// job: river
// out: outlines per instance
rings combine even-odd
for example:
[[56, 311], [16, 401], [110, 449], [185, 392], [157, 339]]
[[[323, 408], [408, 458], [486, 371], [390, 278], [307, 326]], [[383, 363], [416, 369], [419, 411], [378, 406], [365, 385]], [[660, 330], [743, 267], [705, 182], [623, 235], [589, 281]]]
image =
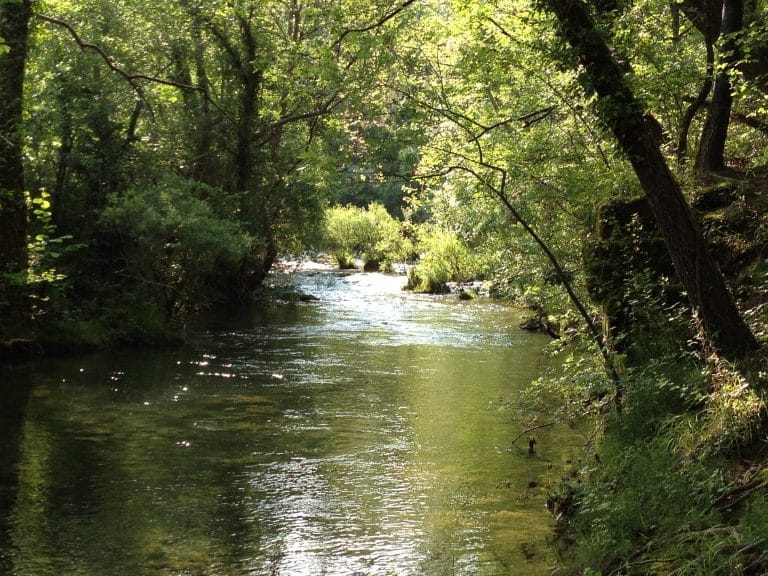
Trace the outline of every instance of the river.
[[245, 575], [478, 576], [547, 574], [551, 558], [545, 541], [552, 527], [544, 506], [547, 490], [556, 485], [564, 461], [577, 452], [581, 440], [565, 427], [553, 426], [536, 431], [537, 453], [528, 455], [528, 437], [510, 443], [532, 420], [509, 406], [542, 368], [544, 337], [519, 330], [520, 315], [514, 309], [484, 300], [467, 301], [402, 292], [403, 278], [378, 274], [342, 274], [326, 271], [295, 275], [300, 290], [319, 300], [274, 306], [221, 319], [193, 337], [183, 349], [168, 351], [113, 351], [74, 358], [39, 360], [0, 371], [0, 572], [22, 576], [241, 576]]

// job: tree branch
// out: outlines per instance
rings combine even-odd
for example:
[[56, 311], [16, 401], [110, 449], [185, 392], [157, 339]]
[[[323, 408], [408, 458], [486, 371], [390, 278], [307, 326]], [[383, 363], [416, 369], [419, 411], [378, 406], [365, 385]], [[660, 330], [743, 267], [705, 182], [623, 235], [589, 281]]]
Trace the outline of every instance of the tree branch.
[[489, 163], [483, 160], [481, 144], [476, 140], [479, 158], [474, 159], [455, 151], [448, 151], [449, 154], [497, 173], [501, 178], [500, 184], [496, 185], [473, 168], [463, 165], [452, 166], [448, 169], [464, 171], [470, 174], [488, 190], [499, 199], [516, 221], [536, 243], [549, 261], [559, 279], [562, 283], [571, 302], [587, 325], [590, 336], [598, 348], [603, 359], [606, 372], [616, 390], [616, 410], [621, 411], [622, 384], [614, 363], [610, 350], [603, 336], [573, 288], [557, 257], [533, 227], [512, 204], [506, 193], [507, 171], [502, 168]]
[[82, 40], [78, 33], [71, 24], [63, 20], [46, 14], [36, 13], [35, 16], [44, 21], [66, 29], [81, 49], [85, 51], [91, 51], [96, 52], [112, 71], [116, 73], [128, 82], [133, 88], [144, 102], [149, 106], [149, 104], [144, 96], [142, 89], [134, 82], [137, 78], [129, 74], [116, 65], [103, 48], [93, 43]]
[[36, 17], [44, 21], [65, 29], [72, 37], [81, 50], [95, 52], [106, 64], [112, 71], [128, 82], [147, 107], [153, 117], [153, 110], [144, 93], [143, 89], [136, 81], [144, 81], [174, 87], [181, 90], [201, 92], [207, 100], [212, 101], [207, 91], [203, 88], [190, 85], [145, 74], [130, 74], [117, 65], [105, 50], [95, 43], [84, 41], [73, 26], [64, 20], [46, 14], [36, 13]]
[[543, 120], [552, 114], [557, 107], [556, 105], [551, 105], [518, 117], [517, 120], [523, 123], [525, 128], [527, 128], [534, 124]]
[[528, 428], [520, 433], [512, 440], [511, 445], [514, 445], [520, 438], [529, 433], [538, 429], [553, 426], [556, 422], [550, 422], [538, 425]]
[[416, 0], [405, 0], [402, 4], [373, 23], [367, 26], [360, 28], [351, 28], [344, 30], [334, 43], [330, 46], [332, 50], [338, 48], [347, 36], [354, 33], [364, 33], [380, 27], [406, 9], [407, 7], [416, 2]]

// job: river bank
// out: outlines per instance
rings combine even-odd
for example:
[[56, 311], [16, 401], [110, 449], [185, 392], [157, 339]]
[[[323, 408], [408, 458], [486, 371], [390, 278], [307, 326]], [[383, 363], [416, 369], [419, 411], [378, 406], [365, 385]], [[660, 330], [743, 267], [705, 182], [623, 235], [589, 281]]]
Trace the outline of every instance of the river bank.
[[[625, 395], [622, 413], [600, 414], [599, 401], [593, 405], [601, 430], [582, 466], [575, 468], [549, 503], [556, 517], [560, 557], [558, 575], [636, 575], [743, 576], [768, 573], [768, 370], [766, 344], [768, 329], [768, 282], [765, 235], [768, 207], [764, 174], [753, 178], [723, 182], [700, 191], [693, 203], [713, 251], [731, 287], [742, 314], [763, 348], [731, 363], [715, 352], [680, 294], [647, 282], [649, 266], [653, 265], [651, 276], [666, 264], [638, 249], [640, 242], [631, 243], [633, 255], [646, 269], [632, 271], [625, 252], [614, 251], [615, 261], [594, 260], [604, 275], [617, 271], [625, 280], [610, 279], [622, 291], [620, 298], [601, 287], [601, 304], [614, 313], [611, 326], [621, 337], [622, 384]], [[647, 242], [651, 234], [633, 236]]]

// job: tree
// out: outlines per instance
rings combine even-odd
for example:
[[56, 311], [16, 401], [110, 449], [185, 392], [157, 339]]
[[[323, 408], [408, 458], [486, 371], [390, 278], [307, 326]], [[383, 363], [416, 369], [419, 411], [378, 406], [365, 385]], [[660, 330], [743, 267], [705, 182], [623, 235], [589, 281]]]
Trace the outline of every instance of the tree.
[[603, 34], [598, 28], [585, 3], [581, 0], [546, 0], [545, 6], [556, 16], [561, 34], [572, 48], [575, 56], [583, 68], [583, 80], [597, 97], [597, 113], [611, 131], [629, 160], [646, 195], [678, 275], [694, 308], [700, 316], [706, 333], [717, 350], [727, 357], [737, 358], [757, 348], [757, 342], [741, 317], [708, 248], [698, 224], [660, 150], [651, 128], [654, 119], [644, 112], [626, 80], [623, 70], [612, 53]]
[[[215, 259], [214, 266], [187, 283], [182, 311], [195, 309], [207, 300], [248, 300], [268, 272], [279, 251], [299, 250], [320, 235], [323, 206], [337, 183], [338, 149], [332, 142], [345, 131], [347, 118], [359, 115], [366, 95], [376, 89], [373, 80], [385, 68], [402, 25], [396, 17], [416, 0], [407, 0], [385, 9], [353, 0], [337, 3], [326, 0], [212, 1], [183, 0], [150, 6], [145, 0], [110, 0], [73, 3], [51, 0], [37, 17], [28, 63], [24, 122], [27, 188], [47, 190], [58, 235], [72, 236], [71, 247], [58, 262], [68, 285], [58, 308], [67, 319], [92, 313], [102, 322], [107, 312], [142, 315], [135, 302], [155, 310], [164, 306], [156, 285], [177, 286], [178, 254], [188, 254], [196, 239], [189, 235], [174, 235], [172, 228], [181, 218], [174, 208], [194, 214], [198, 205], [210, 210], [210, 223], [232, 222], [251, 242], [238, 263], [231, 257]], [[152, 221], [154, 212], [163, 216], [169, 253], [159, 257], [140, 253], [158, 245], [130, 235]], [[132, 212], [141, 226], [115, 220], [115, 208], [143, 203], [157, 209]], [[394, 147], [381, 156], [408, 169], [414, 164]], [[149, 260], [154, 266], [150, 273], [140, 267]]]
[[23, 287], [24, 275], [27, 266], [25, 185], [22, 157], [22, 123], [24, 78], [31, 12], [31, 0], [2, 0], [0, 4], [0, 71], [0, 320], [0, 335], [7, 334], [12, 327], [5, 322], [23, 319], [26, 306]]
[[[744, 0], [724, 0], [722, 4], [722, 20], [718, 27], [723, 40], [720, 52], [720, 69], [715, 78], [712, 99], [701, 135], [696, 160], [696, 168], [701, 173], [716, 172], [725, 169], [725, 160], [724, 156], [733, 101], [730, 75], [734, 72], [734, 64], [739, 60], [735, 35], [742, 30], [744, 17]], [[715, 27], [712, 23], [710, 27]]]

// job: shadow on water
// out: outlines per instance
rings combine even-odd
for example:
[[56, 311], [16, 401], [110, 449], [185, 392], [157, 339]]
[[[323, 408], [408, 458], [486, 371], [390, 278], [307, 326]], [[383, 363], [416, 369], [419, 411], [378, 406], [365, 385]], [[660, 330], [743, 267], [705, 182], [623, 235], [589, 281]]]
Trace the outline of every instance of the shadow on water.
[[10, 512], [15, 507], [19, 485], [19, 468], [21, 456], [25, 412], [31, 395], [32, 387], [15, 385], [11, 368], [0, 367], [0, 507], [0, 574], [11, 574], [13, 567], [12, 559], [8, 553], [12, 548]]
[[497, 576], [546, 574], [548, 519], [544, 509], [545, 488], [578, 444], [570, 431], [551, 427], [541, 432], [535, 457], [509, 443], [524, 425], [507, 407], [510, 399], [538, 373], [545, 339], [518, 330], [519, 315], [512, 309], [488, 302], [468, 302], [403, 293], [399, 278], [375, 274], [341, 275], [324, 273], [298, 276], [299, 290], [316, 298], [221, 317], [182, 351], [109, 352], [70, 360], [48, 360], [3, 375], [2, 417], [2, 499], [1, 572], [23, 576], [73, 575], [150, 576], [202, 575], [355, 576]]

